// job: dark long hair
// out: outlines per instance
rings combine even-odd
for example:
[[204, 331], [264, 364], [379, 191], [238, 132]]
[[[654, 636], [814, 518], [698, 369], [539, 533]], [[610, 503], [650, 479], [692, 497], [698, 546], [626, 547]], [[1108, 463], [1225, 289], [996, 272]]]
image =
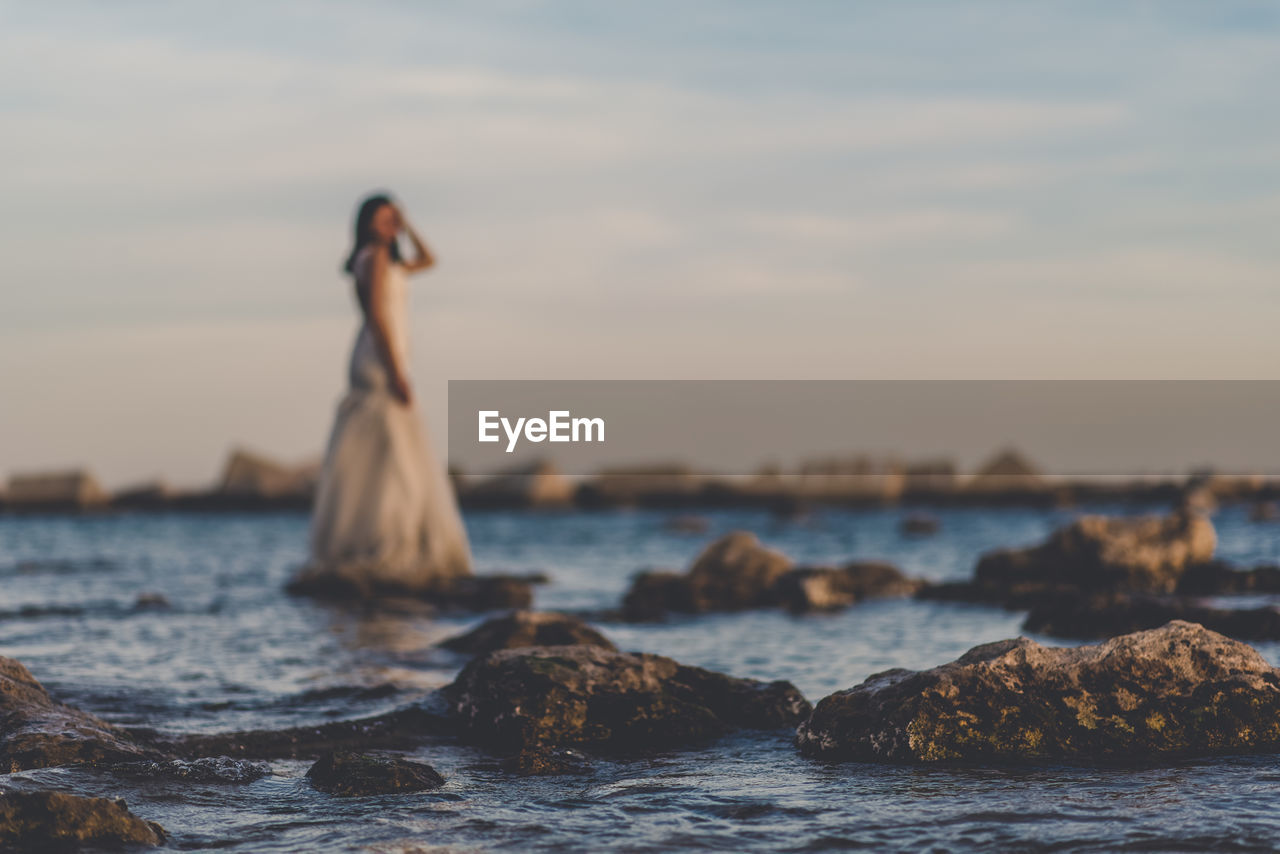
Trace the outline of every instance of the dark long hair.
[[[392, 204], [390, 196], [384, 193], [376, 193], [368, 196], [360, 204], [354, 223], [354, 244], [343, 269], [354, 276], [356, 258], [361, 250], [371, 242], [370, 228], [373, 217], [383, 205]], [[402, 259], [397, 240], [393, 239], [389, 246], [390, 261], [399, 263]]]

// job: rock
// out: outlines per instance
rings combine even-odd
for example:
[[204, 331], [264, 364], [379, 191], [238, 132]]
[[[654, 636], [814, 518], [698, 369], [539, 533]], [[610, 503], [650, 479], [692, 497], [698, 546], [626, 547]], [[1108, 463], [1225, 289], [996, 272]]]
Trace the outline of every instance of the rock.
[[668, 571], [649, 571], [637, 574], [623, 600], [621, 613], [625, 619], [635, 621], [657, 620], [672, 612], [683, 613], [696, 613], [698, 606], [693, 589], [686, 574]]
[[885, 562], [852, 562], [841, 568], [819, 567], [802, 567], [789, 571], [779, 578], [771, 595], [772, 599], [792, 612], [826, 611], [842, 609], [866, 598], [911, 595], [922, 586], [921, 582], [906, 577], [895, 567]]
[[923, 583], [904, 576], [897, 568], [883, 562], [857, 561], [841, 567], [794, 567], [786, 556], [762, 546], [753, 534], [736, 531], [709, 545], [686, 574], [658, 571], [637, 574], [623, 601], [622, 616], [632, 621], [657, 620], [670, 613], [699, 613], [782, 606], [796, 612], [835, 610], [874, 596], [912, 595]]
[[592, 770], [591, 759], [581, 752], [570, 748], [532, 748], [521, 752], [504, 760], [503, 765], [505, 770], [526, 776], [543, 776], [586, 773]]
[[124, 731], [86, 712], [55, 701], [21, 663], [11, 658], [0, 657], [0, 772], [9, 773], [30, 769], [72, 764], [99, 764], [160, 758], [161, 754], [140, 744]]
[[663, 527], [667, 532], [686, 534], [702, 534], [710, 529], [710, 521], [705, 517], [693, 515], [682, 515], [672, 517], [666, 521]]
[[560, 646], [499, 651], [471, 661], [448, 688], [462, 739], [500, 754], [536, 753], [550, 749], [577, 748], [600, 753], [634, 754], [694, 744], [721, 735], [734, 728], [769, 729], [795, 725], [809, 713], [810, 705], [790, 683], [739, 679], [651, 654], [616, 652], [592, 646]]
[[576, 485], [558, 470], [553, 462], [538, 460], [478, 480], [470, 479], [458, 483], [458, 501], [463, 507], [504, 508], [556, 508], [571, 505]]
[[344, 602], [396, 598], [415, 598], [445, 609], [480, 611], [529, 607], [532, 603], [532, 586], [540, 580], [536, 577], [504, 575], [440, 577], [421, 587], [412, 588], [384, 585], [362, 580], [358, 583], [351, 579], [303, 569], [285, 586], [288, 593]]
[[716, 611], [733, 611], [770, 605], [770, 594], [777, 579], [792, 567], [791, 560], [779, 552], [764, 547], [754, 534], [737, 530], [713, 542], [697, 557], [687, 574], [681, 576], [671, 573], [645, 573], [636, 578], [623, 603], [623, 614], [630, 619], [652, 619], [669, 612], [698, 613]]
[[167, 598], [163, 594], [155, 592], [143, 592], [136, 597], [134, 605], [134, 610], [162, 610], [170, 608], [171, 604]]
[[1049, 649], [1023, 637], [977, 646], [956, 661], [925, 671], [890, 670], [872, 676], [860, 685], [824, 698], [797, 732], [797, 745], [805, 755], [837, 760], [872, 760], [910, 763], [948, 761], [971, 763], [1016, 761], [1150, 759], [1280, 750], [1280, 674], [1255, 649], [1194, 624], [1176, 621], [1157, 629], [1121, 636], [1095, 646]]
[[278, 730], [258, 730], [205, 735], [190, 735], [166, 739], [154, 738], [155, 743], [172, 753], [188, 758], [216, 756], [253, 759], [314, 758], [329, 752], [368, 749], [409, 749], [434, 736], [453, 735], [454, 727], [443, 708], [438, 711], [425, 705], [415, 705], [374, 717]]
[[108, 766], [111, 773], [117, 776], [141, 779], [171, 779], [202, 783], [221, 783], [244, 784], [258, 780], [272, 772], [270, 766], [264, 763], [219, 756], [188, 760], [178, 759], [124, 763]]
[[1173, 592], [1187, 567], [1210, 561], [1217, 541], [1212, 524], [1207, 518], [1196, 514], [1176, 514], [1166, 517], [1113, 518], [1088, 515], [1055, 532], [1042, 544], [1028, 549], [995, 551], [982, 557], [975, 571], [974, 583], [989, 599], [1004, 600], [1031, 592], [1050, 591], [1063, 588], [1096, 591]]
[[258, 498], [298, 497], [308, 499], [314, 494], [321, 467], [320, 461], [314, 459], [297, 465], [284, 464], [243, 448], [235, 448], [226, 461], [218, 491], [224, 495]]
[[1048, 597], [1030, 612], [1023, 625], [1023, 630], [1058, 637], [1082, 639], [1100, 639], [1130, 632], [1156, 628], [1174, 620], [1183, 620], [1200, 624], [1209, 629], [1240, 640], [1280, 640], [1280, 612], [1272, 607], [1245, 609], [1227, 609], [1210, 607], [1182, 597], [1156, 596], [1140, 594], [1103, 594]]
[[912, 514], [903, 518], [899, 525], [899, 529], [902, 534], [909, 536], [924, 536], [936, 534], [940, 529], [940, 521], [935, 517], [922, 514]]
[[1280, 593], [1280, 566], [1265, 565], [1246, 570], [1235, 568], [1220, 560], [1190, 566], [1180, 577], [1176, 593], [1188, 595], [1223, 595], [1247, 593]]
[[421, 791], [441, 787], [445, 779], [429, 765], [397, 757], [348, 752], [333, 752], [325, 755], [310, 768], [306, 775], [316, 789], [339, 797], [357, 797]]
[[557, 613], [545, 612], [517, 611], [505, 616], [488, 620], [467, 633], [447, 639], [440, 644], [443, 648], [472, 655], [480, 655], [502, 649], [537, 646], [591, 645], [613, 650], [617, 648], [598, 631], [579, 618]]
[[1260, 501], [1254, 503], [1251, 507], [1249, 517], [1251, 521], [1258, 522], [1272, 522], [1280, 520], [1280, 504], [1274, 501]]
[[160, 825], [140, 819], [128, 810], [123, 800], [84, 797], [53, 791], [28, 791], [0, 793], [0, 848], [7, 850], [45, 851], [74, 849], [82, 846], [111, 847], [126, 845], [157, 846], [165, 841], [165, 832]]
[[84, 470], [69, 470], [16, 474], [10, 477], [5, 495], [5, 505], [8, 510], [51, 511], [83, 510], [104, 507], [109, 504], [110, 497], [91, 472]]
[[793, 566], [791, 560], [779, 552], [764, 547], [754, 534], [738, 530], [715, 541], [702, 552], [690, 568], [688, 575], [699, 610], [740, 610], [767, 604], [767, 597], [778, 578]]

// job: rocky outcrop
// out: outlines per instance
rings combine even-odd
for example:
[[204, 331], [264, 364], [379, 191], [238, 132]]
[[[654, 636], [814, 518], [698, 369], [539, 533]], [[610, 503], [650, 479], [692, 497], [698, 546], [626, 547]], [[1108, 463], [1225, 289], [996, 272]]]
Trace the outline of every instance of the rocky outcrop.
[[0, 656], [0, 771], [7, 773], [30, 769], [71, 764], [101, 764], [158, 758], [160, 754], [139, 743], [124, 731], [88, 713], [53, 700], [45, 689], [19, 661]]
[[1052, 533], [1042, 545], [1022, 549], [1003, 549], [981, 556], [972, 581], [929, 586], [919, 593], [924, 598], [998, 602], [1010, 607], [1028, 607], [1045, 597], [1063, 594], [1125, 592], [1174, 593], [1184, 575], [1212, 559], [1217, 540], [1212, 523], [1205, 517], [1194, 513], [1176, 513], [1166, 517], [1117, 518], [1087, 515]]
[[839, 609], [871, 596], [911, 595], [920, 585], [886, 563], [859, 561], [840, 567], [795, 567], [787, 556], [763, 546], [752, 533], [737, 531], [715, 541], [702, 552], [686, 574], [655, 570], [637, 575], [623, 601], [622, 617], [636, 621], [659, 619], [670, 613], [702, 613], [782, 606], [797, 612]]
[[341, 797], [357, 797], [414, 792], [438, 788], [444, 784], [444, 778], [429, 765], [393, 756], [346, 752], [327, 753], [309, 769], [306, 776], [317, 790]]
[[516, 611], [508, 615], [488, 620], [469, 632], [445, 640], [439, 646], [450, 650], [471, 655], [480, 655], [499, 650], [524, 647], [586, 645], [612, 650], [617, 648], [598, 631], [577, 617], [551, 612]]
[[1240, 640], [1280, 640], [1280, 611], [1273, 607], [1234, 609], [1212, 607], [1184, 597], [1135, 594], [1103, 594], [1047, 597], [1031, 610], [1023, 624], [1025, 631], [1057, 637], [1079, 639], [1102, 639], [1125, 633], [1156, 628], [1174, 620], [1183, 620], [1200, 624], [1209, 629]]
[[868, 598], [896, 596], [910, 596], [920, 589], [922, 582], [905, 577], [895, 566], [880, 562], [854, 562], [840, 568], [820, 567], [802, 567], [789, 571], [779, 578], [771, 592], [771, 599], [794, 613], [840, 610]]
[[811, 706], [790, 683], [739, 679], [651, 654], [616, 652], [592, 646], [560, 646], [499, 651], [471, 661], [447, 690], [462, 738], [499, 754], [539, 756], [552, 749], [577, 748], [599, 753], [632, 754], [689, 745], [713, 738], [736, 728], [765, 729], [793, 726], [807, 715]]
[[73, 850], [83, 846], [98, 848], [128, 846], [155, 846], [165, 842], [165, 832], [160, 825], [140, 819], [128, 810], [123, 800], [92, 798], [51, 791], [0, 793], [0, 848], [7, 851], [58, 851]]
[[805, 755], [837, 760], [872, 760], [910, 763], [948, 761], [970, 763], [1053, 760], [1098, 761], [1280, 751], [1280, 674], [1255, 649], [1194, 624], [1177, 621], [1158, 629], [1120, 636], [1097, 646], [1049, 649], [1023, 637], [977, 646], [956, 661], [925, 671], [892, 670], [874, 675], [861, 684], [823, 699], [797, 733], [797, 744]]

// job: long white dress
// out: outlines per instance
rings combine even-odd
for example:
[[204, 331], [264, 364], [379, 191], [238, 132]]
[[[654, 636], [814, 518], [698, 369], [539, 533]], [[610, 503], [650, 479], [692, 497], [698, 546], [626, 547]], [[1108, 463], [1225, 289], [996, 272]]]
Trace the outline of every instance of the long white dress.
[[[448, 476], [434, 455], [424, 423], [417, 410], [398, 401], [390, 390], [389, 374], [378, 352], [367, 317], [356, 339], [349, 365], [349, 389], [338, 406], [316, 495], [310, 534], [311, 560], [294, 582], [300, 588], [347, 590], [366, 595], [390, 592], [425, 593], [472, 571], [467, 537]], [[400, 264], [391, 263], [385, 276], [389, 342], [404, 363], [408, 363], [406, 271]], [[368, 248], [357, 257], [355, 275], [363, 282], [373, 258]]]

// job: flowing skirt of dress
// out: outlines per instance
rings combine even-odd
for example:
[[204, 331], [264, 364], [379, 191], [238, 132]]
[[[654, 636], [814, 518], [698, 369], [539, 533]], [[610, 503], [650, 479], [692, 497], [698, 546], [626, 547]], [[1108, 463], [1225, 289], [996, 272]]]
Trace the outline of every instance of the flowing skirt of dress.
[[414, 407], [402, 404], [390, 391], [387, 372], [376, 352], [372, 333], [366, 324], [361, 330], [351, 358], [349, 390], [339, 405], [317, 489], [310, 536], [311, 560], [295, 583], [305, 587], [347, 589], [365, 595], [384, 593], [424, 593], [471, 572], [470, 547], [449, 479], [433, 453], [423, 421]]

